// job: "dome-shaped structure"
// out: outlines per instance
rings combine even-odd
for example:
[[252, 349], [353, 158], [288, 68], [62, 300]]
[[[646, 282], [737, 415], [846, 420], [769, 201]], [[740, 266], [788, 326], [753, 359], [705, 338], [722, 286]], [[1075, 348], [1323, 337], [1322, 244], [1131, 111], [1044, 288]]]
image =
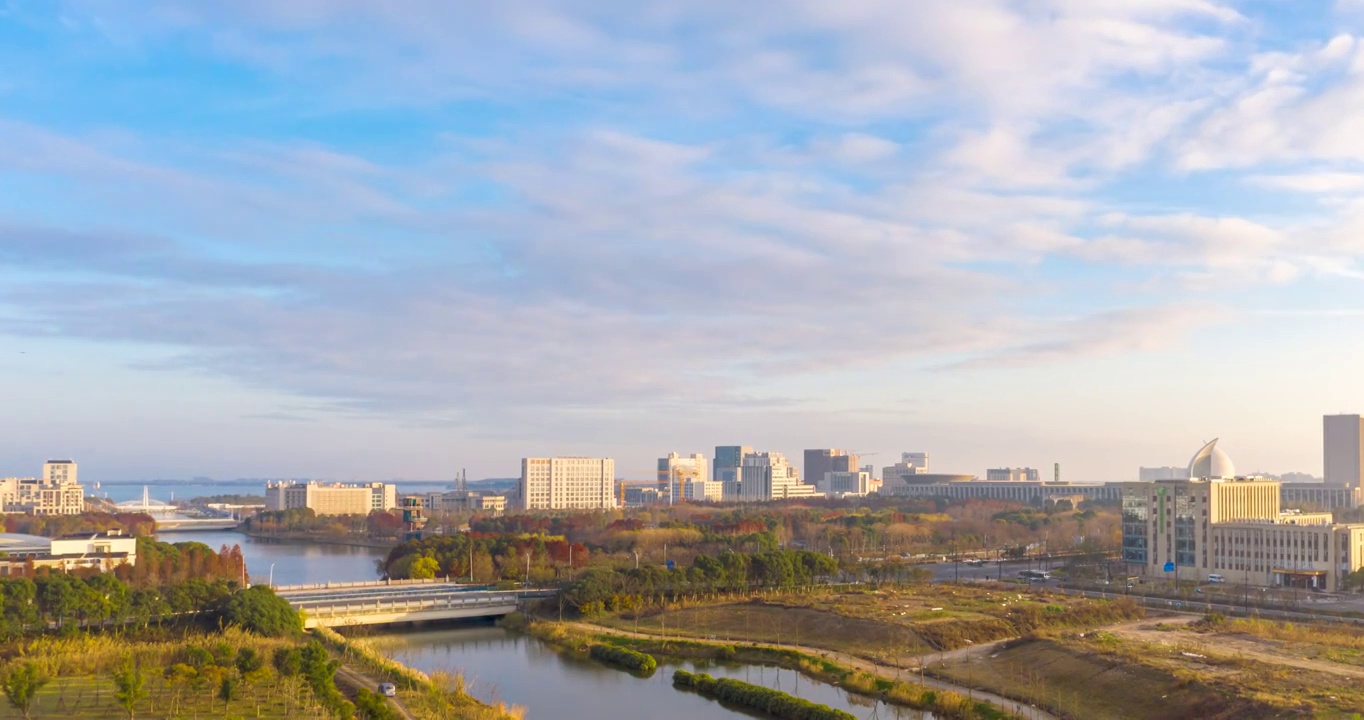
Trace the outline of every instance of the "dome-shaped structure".
[[1229, 456], [1217, 446], [1218, 438], [1206, 443], [1193, 457], [1189, 466], [1189, 478], [1235, 478], [1235, 467]]

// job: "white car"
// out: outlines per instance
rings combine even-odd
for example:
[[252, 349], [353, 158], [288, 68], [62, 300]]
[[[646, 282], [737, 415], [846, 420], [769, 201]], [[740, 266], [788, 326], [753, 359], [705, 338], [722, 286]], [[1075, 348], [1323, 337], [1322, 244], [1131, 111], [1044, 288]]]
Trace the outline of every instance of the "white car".
[[382, 683], [377, 687], [381, 695], [388, 697], [396, 697], [396, 688], [394, 684], [390, 683]]

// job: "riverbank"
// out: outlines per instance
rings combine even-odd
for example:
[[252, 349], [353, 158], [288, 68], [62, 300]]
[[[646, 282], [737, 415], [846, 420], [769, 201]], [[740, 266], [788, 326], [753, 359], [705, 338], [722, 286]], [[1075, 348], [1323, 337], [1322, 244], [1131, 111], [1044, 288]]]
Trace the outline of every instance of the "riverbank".
[[550, 644], [574, 653], [586, 655], [594, 644], [614, 644], [658, 656], [743, 663], [781, 667], [795, 670], [813, 679], [842, 687], [851, 692], [905, 707], [932, 712], [939, 717], [961, 720], [1024, 718], [1056, 720], [1054, 716], [1008, 698], [935, 678], [922, 676], [904, 681], [902, 668], [882, 666], [850, 655], [829, 650], [787, 644], [731, 643], [716, 640], [672, 638], [611, 628], [595, 624], [514, 618], [507, 624]]

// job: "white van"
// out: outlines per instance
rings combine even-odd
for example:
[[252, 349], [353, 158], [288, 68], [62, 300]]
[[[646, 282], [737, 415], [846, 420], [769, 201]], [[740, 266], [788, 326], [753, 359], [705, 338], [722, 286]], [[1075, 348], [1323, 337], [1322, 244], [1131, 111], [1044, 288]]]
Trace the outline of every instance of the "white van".
[[1207, 579], [1207, 582], [1212, 583], [1226, 583], [1225, 579], [1222, 575], [1218, 574], [1210, 574]]

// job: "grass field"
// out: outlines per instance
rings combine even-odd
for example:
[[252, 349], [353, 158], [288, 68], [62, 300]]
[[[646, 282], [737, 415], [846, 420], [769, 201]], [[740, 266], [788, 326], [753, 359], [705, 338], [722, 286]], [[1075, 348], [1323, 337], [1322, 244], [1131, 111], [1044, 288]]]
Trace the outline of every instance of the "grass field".
[[[301, 720], [321, 720], [331, 717], [313, 702], [311, 692], [302, 686], [299, 678], [271, 678], [267, 684], [241, 686], [238, 698], [229, 703], [217, 699], [217, 687], [209, 688], [176, 687], [158, 678], [148, 678], [149, 697], [136, 705], [135, 718], [164, 719], [286, 718]], [[56, 678], [41, 690], [30, 713], [32, 718], [61, 718], [71, 720], [106, 720], [128, 716], [115, 699], [113, 682], [109, 678], [84, 676]], [[0, 718], [17, 720], [23, 716], [0, 698]]]

